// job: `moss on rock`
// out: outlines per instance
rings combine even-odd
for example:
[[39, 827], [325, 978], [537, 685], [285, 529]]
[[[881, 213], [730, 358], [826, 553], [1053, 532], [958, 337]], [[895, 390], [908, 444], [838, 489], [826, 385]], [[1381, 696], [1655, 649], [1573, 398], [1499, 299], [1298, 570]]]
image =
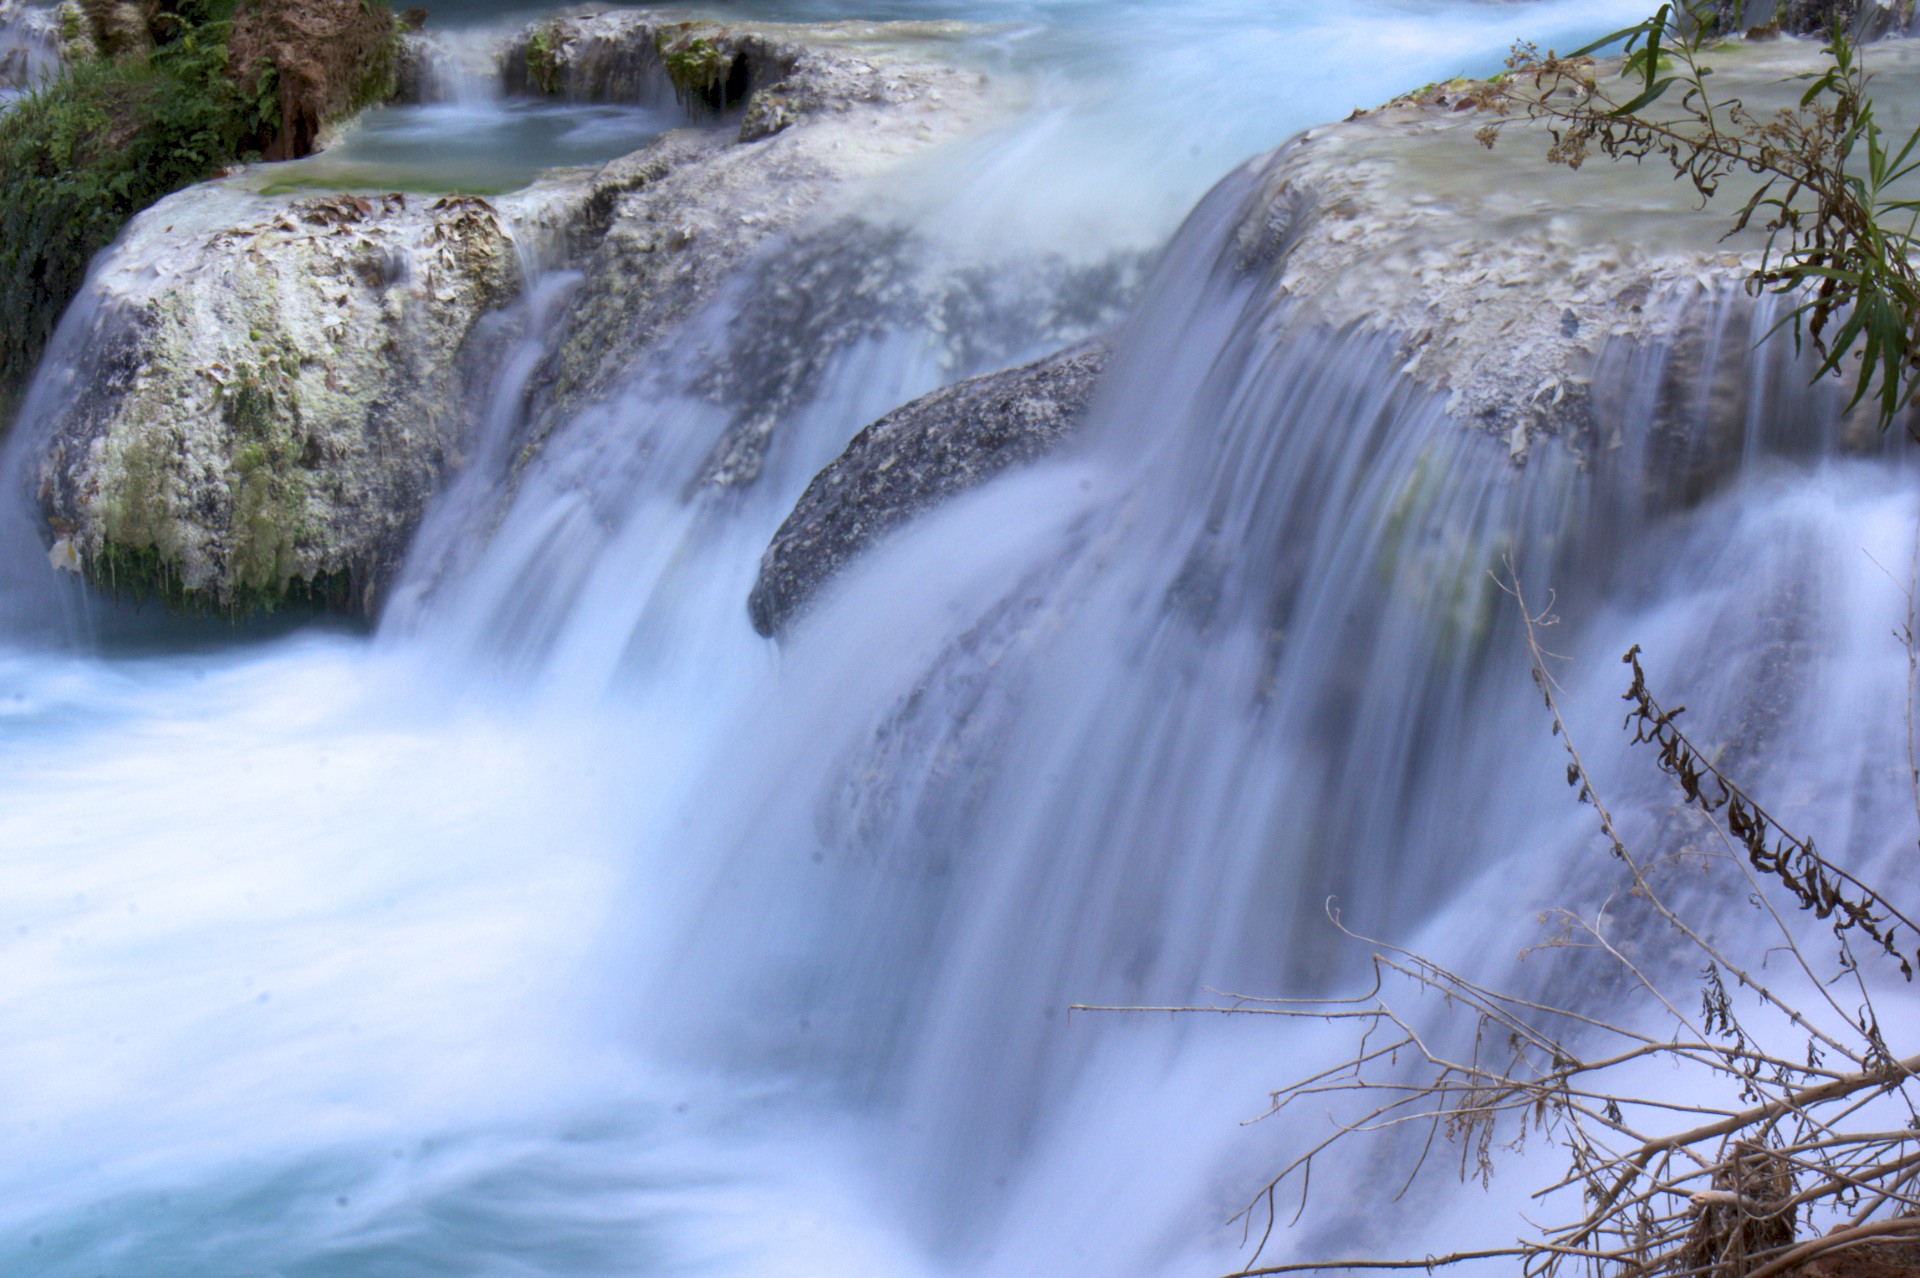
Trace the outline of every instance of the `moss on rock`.
[[[127, 236], [123, 265], [110, 264], [94, 282], [99, 319], [78, 358], [113, 371], [44, 422], [51, 441], [38, 472], [43, 513], [86, 575], [108, 588], [138, 565], [125, 555], [152, 550], [164, 573], [135, 574], [142, 590], [180, 608], [226, 614], [278, 607], [291, 597], [367, 610], [393, 572], [467, 420], [459, 392], [462, 349], [478, 316], [512, 298], [520, 283], [516, 250], [496, 208], [483, 199], [338, 196], [292, 200], [261, 210], [240, 176], [182, 192], [135, 221]], [[173, 264], [166, 272], [141, 269], [155, 259]]]
[[525, 50], [525, 63], [529, 81], [540, 93], [551, 96], [559, 93], [563, 85], [563, 66], [559, 48], [560, 36], [557, 24], [550, 22], [536, 27], [529, 34]]
[[697, 31], [712, 28], [712, 24], [685, 23], [663, 28], [656, 34], [656, 48], [677, 99], [692, 112], [703, 108], [722, 110], [746, 94], [734, 85], [736, 67], [743, 68], [735, 53], [723, 49]]
[[219, 616], [233, 621], [252, 615], [304, 608], [328, 612], [350, 612], [357, 594], [351, 572], [344, 571], [289, 578], [272, 587], [242, 590], [222, 605], [211, 604], [204, 594], [189, 587], [178, 563], [153, 546], [135, 547], [108, 544], [83, 563], [83, 573], [91, 584], [115, 598], [139, 604], [154, 600], [173, 612], [189, 616]]

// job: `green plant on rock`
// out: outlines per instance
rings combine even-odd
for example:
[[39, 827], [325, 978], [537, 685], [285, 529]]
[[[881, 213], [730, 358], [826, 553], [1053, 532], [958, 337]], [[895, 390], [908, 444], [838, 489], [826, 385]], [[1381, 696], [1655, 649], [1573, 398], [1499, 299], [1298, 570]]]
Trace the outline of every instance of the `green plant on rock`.
[[93, 256], [110, 242], [133, 215], [166, 195], [206, 178], [233, 159], [261, 117], [274, 111], [272, 86], [249, 99], [228, 78], [224, 19], [195, 24], [184, 20], [150, 56], [81, 62], [25, 96], [0, 119], [0, 310], [9, 320], [0, 330], [0, 421], [6, 418], [65, 307], [78, 291]]
[[552, 95], [559, 93], [563, 85], [563, 69], [559, 55], [560, 36], [556, 23], [547, 23], [536, 27], [529, 36], [524, 57], [530, 82], [541, 94]]
[[211, 605], [205, 593], [188, 588], [175, 562], [154, 546], [130, 547], [108, 543], [89, 559], [86, 566], [88, 580], [117, 599], [139, 604], [155, 599], [170, 612], [193, 618], [217, 617], [236, 622], [257, 614], [271, 614], [289, 609], [342, 612], [352, 608], [358, 585], [350, 571], [324, 572], [308, 577], [293, 577], [272, 587], [235, 586], [225, 605]]
[[343, 610], [352, 604], [355, 584], [351, 569], [302, 575], [299, 551], [311, 541], [313, 527], [308, 508], [309, 443], [302, 428], [296, 385], [299, 363], [297, 352], [284, 348], [263, 352], [258, 360], [222, 373], [214, 408], [228, 435], [229, 518], [223, 568], [215, 582], [189, 586], [173, 542], [176, 514], [162, 497], [169, 449], [164, 439], [128, 450], [119, 500], [104, 513], [102, 545], [82, 562], [88, 580], [118, 597], [141, 601], [157, 599], [171, 611], [194, 615], [217, 614], [233, 619], [294, 605]]
[[[1920, 165], [1920, 128], [1898, 140], [1885, 134], [1869, 92], [1871, 80], [1853, 40], [1838, 22], [1828, 32], [1825, 70], [1799, 77], [1805, 86], [1795, 106], [1766, 115], [1735, 98], [1715, 96], [1706, 59], [1726, 15], [1705, 1], [1689, 5], [1663, 4], [1652, 17], [1565, 56], [1520, 43], [1508, 61], [1509, 73], [1472, 94], [1475, 104], [1504, 116], [1543, 123], [1550, 133], [1549, 161], [1576, 169], [1595, 152], [1615, 160], [1662, 159], [1706, 201], [1730, 175], [1752, 175], [1760, 184], [1736, 214], [1734, 233], [1756, 224], [1769, 235], [1763, 259], [1747, 283], [1751, 292], [1782, 294], [1792, 305], [1783, 323], [1821, 357], [1817, 376], [1843, 374], [1856, 363], [1850, 408], [1872, 397], [1883, 429], [1906, 411], [1920, 389], [1920, 270], [1913, 261], [1920, 204], [1898, 188]], [[1616, 74], [1604, 74], [1593, 53], [1621, 41], [1627, 53]], [[1481, 130], [1482, 142], [1493, 146], [1504, 121]]]
[[656, 38], [656, 46], [677, 99], [691, 111], [703, 106], [723, 107], [727, 83], [734, 67], [735, 57], [704, 37], [694, 36], [685, 28], [663, 30]]

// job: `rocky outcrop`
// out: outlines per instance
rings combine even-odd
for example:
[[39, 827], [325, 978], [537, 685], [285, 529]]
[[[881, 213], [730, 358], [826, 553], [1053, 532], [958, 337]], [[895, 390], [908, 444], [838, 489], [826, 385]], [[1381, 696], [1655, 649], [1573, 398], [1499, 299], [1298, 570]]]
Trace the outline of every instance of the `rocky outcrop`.
[[[1276, 346], [1327, 330], [1386, 343], [1411, 391], [1432, 395], [1462, 428], [1493, 435], [1517, 467], [1542, 445], [1569, 450], [1583, 467], [1623, 449], [1622, 422], [1648, 421], [1631, 482], [1650, 504], [1693, 500], [1734, 474], [1749, 440], [1750, 346], [1762, 330], [1744, 285], [1765, 251], [1764, 234], [1724, 235], [1744, 195], [1728, 180], [1723, 209], [1698, 209], [1690, 189], [1656, 166], [1610, 165], [1596, 158], [1577, 171], [1547, 164], [1545, 131], [1514, 121], [1491, 151], [1478, 137], [1489, 121], [1466, 84], [1441, 85], [1302, 135], [1230, 179], [1246, 193], [1227, 230], [1223, 268], [1251, 290], [1265, 341]], [[877, 421], [815, 479], [767, 549], [748, 609], [757, 631], [774, 636], [790, 624], [821, 585], [873, 540], [1010, 461], [1040, 455], [1063, 434], [1052, 403], [1072, 404], [1091, 379], [1078, 376], [1098, 350], [1077, 352], [933, 394]], [[1818, 42], [1781, 38], [1716, 51], [1716, 88], [1764, 97], [1818, 61]], [[1871, 448], [1879, 439], [1869, 407], [1841, 415], [1842, 445]], [[1822, 392], [1836, 405], [1845, 395], [1830, 379]], [[1029, 394], [1049, 407], [1033, 413]]]
[[[749, 96], [737, 113], [714, 124], [677, 131], [606, 168], [573, 240], [585, 281], [542, 380], [539, 408], [526, 445], [529, 456], [557, 424], [618, 389], [649, 352], [684, 325], [758, 249], [813, 222], [827, 196], [981, 124], [995, 103], [981, 78], [935, 61], [940, 45], [956, 28], [942, 24], [837, 23], [820, 26], [668, 23], [645, 15], [609, 15], [547, 26], [563, 32], [551, 45], [559, 84], [603, 83], [599, 49], [624, 46], [641, 59], [695, 37], [745, 67]], [[757, 477], [768, 423], [745, 412], [738, 432], [722, 444], [708, 475], [715, 483], [750, 483]], [[859, 224], [868, 240], [887, 234], [848, 210], [843, 225]]]
[[582, 101], [657, 102], [676, 100], [694, 116], [746, 107], [740, 130], [742, 141], [770, 135], [810, 113], [845, 111], [860, 103], [917, 98], [929, 87], [921, 82], [934, 67], [927, 55], [937, 42], [958, 37], [969, 29], [962, 24], [945, 22], [850, 22], [802, 24], [692, 20], [673, 14], [620, 12], [555, 18], [533, 25], [510, 40], [501, 59], [502, 80], [510, 92], [534, 93]]
[[155, 28], [163, 7], [158, 0], [76, 0], [97, 55], [113, 58], [145, 55], [154, 49], [156, 42]]
[[323, 129], [392, 94], [396, 85], [398, 31], [386, 4], [364, 0], [242, 0], [234, 15], [229, 40], [229, 69], [245, 93], [257, 96], [270, 87], [278, 92], [279, 121], [260, 140], [264, 159], [283, 160], [307, 155], [317, 148]]
[[1775, 0], [1717, 0], [1708, 12], [1716, 32], [1733, 36], [1749, 32], [1761, 35], [1825, 35], [1836, 24], [1860, 38], [1877, 38], [1906, 31], [1911, 27], [1915, 13], [1910, 0]]
[[1106, 342], [1097, 340], [1029, 365], [961, 382], [906, 404], [862, 430], [835, 461], [815, 476], [769, 545], [748, 602], [754, 628], [766, 637], [779, 634], [837, 572], [871, 544], [933, 506], [1055, 448], [1081, 421], [1110, 355]]
[[[1696, 492], [1737, 458], [1746, 426], [1744, 353], [1760, 335], [1727, 337], [1762, 304], [1745, 289], [1767, 246], [1760, 228], [1728, 233], [1751, 188], [1729, 175], [1712, 207], [1701, 209], [1692, 187], [1653, 159], [1637, 166], [1593, 157], [1576, 170], [1547, 162], [1547, 130], [1510, 118], [1492, 150], [1479, 138], [1491, 117], [1455, 86], [1433, 86], [1419, 95], [1305, 134], [1244, 171], [1254, 190], [1233, 241], [1239, 269], [1260, 282], [1276, 339], [1306, 327], [1391, 335], [1406, 378], [1443, 397], [1452, 418], [1503, 439], [1516, 464], [1542, 439], [1552, 438], [1588, 460], [1620, 446], [1625, 400], [1644, 395], [1674, 434], [1675, 489]], [[1763, 111], [1794, 75], [1820, 65], [1819, 42], [1781, 38], [1726, 47], [1713, 55], [1715, 91], [1747, 99]], [[1658, 352], [1642, 383], [1599, 371], [1631, 351]], [[1862, 411], [1844, 422], [1847, 439], [1866, 444], [1876, 438], [1871, 414]]]
[[176, 603], [221, 610], [244, 610], [312, 593], [344, 606], [364, 606], [387, 579], [458, 438], [459, 356], [477, 317], [514, 295], [520, 277], [507, 217], [480, 199], [342, 196], [271, 202], [246, 198], [228, 183], [197, 187], [158, 204], [134, 223], [109, 269], [90, 288], [93, 322], [78, 357], [73, 399], [54, 407], [39, 468], [39, 497], [54, 539], [53, 561], [113, 587], [156, 588]]
[[[463, 440], [471, 340], [478, 318], [517, 294], [520, 253], [584, 271], [580, 300], [554, 346], [523, 460], [573, 407], [614, 385], [703, 306], [755, 250], [806, 220], [828, 193], [968, 126], [987, 102], [980, 79], [933, 62], [920, 29], [858, 24], [825, 28], [730, 26], [699, 37], [784, 79], [762, 82], [731, 119], [676, 131], [602, 170], [557, 172], [525, 191], [487, 201], [399, 196], [265, 197], [247, 172], [175, 195], [139, 217], [82, 303], [92, 308], [73, 399], [36, 395], [33, 427], [46, 441], [37, 472], [54, 562], [104, 584], [156, 588], [180, 605], [238, 611], [306, 593], [352, 609], [372, 608]], [[622, 33], [637, 62], [656, 59], [659, 94], [672, 97], [659, 50], [696, 27], [630, 14], [572, 21], [583, 31]], [[779, 88], [778, 129], [755, 104]]]

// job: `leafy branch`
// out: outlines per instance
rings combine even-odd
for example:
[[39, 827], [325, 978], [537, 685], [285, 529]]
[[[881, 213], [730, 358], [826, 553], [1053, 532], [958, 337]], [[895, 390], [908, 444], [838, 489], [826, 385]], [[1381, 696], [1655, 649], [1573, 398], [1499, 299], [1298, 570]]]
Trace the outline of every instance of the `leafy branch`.
[[[1703, 0], [1681, 5], [1662, 4], [1652, 17], [1565, 56], [1524, 43], [1514, 46], [1506, 74], [1470, 95], [1474, 104], [1505, 118], [1480, 130], [1480, 140], [1491, 148], [1506, 125], [1519, 119], [1544, 124], [1549, 134], [1548, 160], [1575, 169], [1596, 152], [1614, 160], [1662, 160], [1707, 203], [1732, 175], [1752, 175], [1760, 183], [1738, 211], [1730, 235], [1757, 225], [1768, 234], [1761, 261], [1746, 282], [1750, 292], [1783, 294], [1794, 302], [1780, 324], [1811, 343], [1820, 361], [1815, 377], [1843, 373], [1849, 361], [1857, 364], [1849, 410], [1872, 398], [1883, 430], [1906, 410], [1920, 389], [1920, 274], [1913, 263], [1920, 204], [1895, 189], [1920, 166], [1920, 127], [1897, 142], [1882, 129], [1869, 91], [1872, 79], [1846, 29], [1835, 23], [1824, 47], [1825, 69], [1794, 78], [1805, 83], [1796, 105], [1763, 116], [1736, 97], [1717, 97], [1711, 86], [1712, 7]], [[1593, 54], [1617, 43], [1626, 51], [1614, 74], [1605, 74]]]

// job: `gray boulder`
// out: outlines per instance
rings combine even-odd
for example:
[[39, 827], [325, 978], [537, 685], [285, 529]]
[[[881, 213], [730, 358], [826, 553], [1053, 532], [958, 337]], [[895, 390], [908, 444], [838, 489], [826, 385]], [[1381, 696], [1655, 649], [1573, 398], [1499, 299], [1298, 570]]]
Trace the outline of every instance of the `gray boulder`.
[[229, 183], [212, 183], [171, 196], [138, 218], [79, 304], [91, 311], [75, 347], [56, 345], [26, 409], [39, 433], [38, 498], [52, 537], [52, 563], [116, 590], [153, 591], [179, 606], [239, 612], [309, 595], [353, 610], [366, 607], [389, 577], [457, 439], [461, 353], [478, 317], [516, 295], [520, 281], [510, 217], [490, 202], [468, 197], [343, 196], [263, 201]]
[[839, 457], [813, 479], [768, 546], [747, 605], [754, 628], [766, 637], [780, 634], [801, 613], [823, 585], [873, 543], [926, 510], [1010, 468], [1051, 452], [1082, 420], [1111, 352], [1104, 339], [1088, 342], [1032, 364], [968, 380], [920, 398], [886, 415], [860, 432]]

